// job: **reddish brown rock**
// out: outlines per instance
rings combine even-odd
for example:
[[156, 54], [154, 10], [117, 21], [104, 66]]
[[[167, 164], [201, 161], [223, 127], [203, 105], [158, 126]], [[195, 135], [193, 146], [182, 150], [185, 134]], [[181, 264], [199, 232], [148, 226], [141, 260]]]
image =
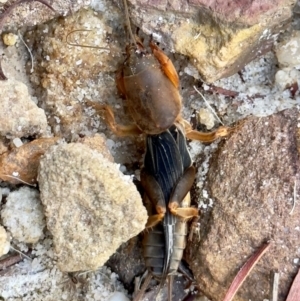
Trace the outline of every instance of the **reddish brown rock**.
[[267, 240], [271, 240], [271, 247], [251, 273], [249, 277], [243, 285], [236, 300], [243, 301], [268, 299], [270, 288], [270, 273], [276, 271], [280, 273], [279, 300], [285, 300], [292, 281], [298, 271], [300, 254], [300, 206], [299, 202], [300, 188], [299, 177], [300, 167], [299, 154], [297, 147], [299, 114], [298, 110], [287, 110], [270, 117], [258, 119], [250, 119], [228, 139], [213, 160], [208, 176], [210, 196], [214, 199], [214, 205], [211, 212], [202, 212], [201, 233], [201, 241], [192, 245], [188, 250], [190, 264], [201, 290], [213, 300], [221, 300], [237, 272], [251, 255]]
[[259, 22], [265, 22], [267, 17], [278, 15], [279, 12], [284, 14], [290, 10], [290, 8], [294, 6], [296, 1], [292, 0], [267, 0], [263, 1], [259, 0], [239, 0], [241, 1], [227, 0], [222, 1], [214, 0], [141, 0], [129, 0], [132, 4], [136, 5], [142, 9], [152, 8], [165, 11], [175, 11], [181, 13], [186, 13], [201, 9], [206, 9], [209, 14], [216, 16], [221, 20], [225, 22], [238, 22], [245, 25], [253, 25]]
[[295, 1], [287, 0], [263, 0], [265, 1], [257, 0], [242, 0], [238, 1], [230, 0], [221, 1], [215, 0], [190, 0], [189, 2], [191, 6], [201, 7], [202, 6], [209, 9], [211, 13], [215, 14], [222, 20], [228, 22], [238, 22], [249, 25], [253, 25], [259, 22], [265, 22], [266, 18], [270, 18], [272, 15], [272, 18], [280, 12], [284, 13], [288, 11], [295, 3]]
[[188, 56], [192, 64], [198, 69], [204, 81], [213, 82], [223, 77], [231, 76], [252, 60], [270, 49], [277, 35], [286, 25], [292, 14], [292, 7], [296, 1], [292, 0], [263, 1], [255, 0], [246, 0], [240, 1], [194, 0], [190, 1], [184, 0], [129, 0], [133, 5], [131, 12], [132, 21], [147, 34], [151, 34], [168, 49]]

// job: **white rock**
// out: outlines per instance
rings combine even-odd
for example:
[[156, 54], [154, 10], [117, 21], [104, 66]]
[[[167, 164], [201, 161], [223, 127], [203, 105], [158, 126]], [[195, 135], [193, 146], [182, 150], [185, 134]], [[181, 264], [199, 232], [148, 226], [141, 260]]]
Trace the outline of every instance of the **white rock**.
[[281, 70], [277, 71], [276, 75], [275, 76], [275, 80], [276, 84], [282, 91], [286, 89], [286, 88], [299, 81], [300, 77], [300, 71], [294, 68], [284, 68]]
[[286, 67], [292, 67], [299, 66], [300, 64], [300, 31], [294, 31], [294, 33], [286, 39], [277, 45], [276, 49], [276, 53], [278, 61], [280, 64]]
[[213, 128], [215, 123], [215, 119], [213, 114], [210, 110], [203, 108], [202, 107], [199, 111], [199, 113], [200, 123], [204, 124], [207, 128], [209, 130]]
[[0, 256], [1, 256], [8, 253], [9, 249], [10, 249], [10, 245], [9, 236], [4, 228], [0, 224]]
[[8, 229], [14, 238], [21, 242], [30, 243], [36, 243], [43, 235], [43, 230], [45, 226], [45, 221], [43, 212], [43, 208], [39, 198], [39, 193], [37, 190], [27, 187], [23, 187], [18, 190], [12, 192], [8, 195], [6, 204], [3, 206], [3, 210], [1, 212], [1, 217], [3, 221], [4, 226]]
[[14, 147], [19, 147], [23, 145], [23, 143], [20, 138], [15, 138], [14, 140], [13, 138], [13, 144], [16, 146]]

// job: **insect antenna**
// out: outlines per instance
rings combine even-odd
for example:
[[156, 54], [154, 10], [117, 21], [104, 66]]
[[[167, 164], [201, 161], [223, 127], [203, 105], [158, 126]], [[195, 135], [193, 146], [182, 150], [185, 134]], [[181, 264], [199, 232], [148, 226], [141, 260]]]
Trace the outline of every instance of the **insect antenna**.
[[129, 33], [130, 36], [136, 48], [137, 49], [138, 49], [138, 45], [137, 44], [136, 39], [132, 31], [129, 15], [128, 4], [127, 5], [127, 0], [123, 0], [124, 5], [125, 9], [125, 15], [127, 26]]

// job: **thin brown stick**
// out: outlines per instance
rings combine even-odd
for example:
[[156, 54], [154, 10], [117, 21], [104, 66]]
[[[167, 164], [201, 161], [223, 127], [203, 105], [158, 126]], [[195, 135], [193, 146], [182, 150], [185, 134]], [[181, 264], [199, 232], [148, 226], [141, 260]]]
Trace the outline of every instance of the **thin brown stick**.
[[224, 95], [226, 97], [235, 97], [239, 95], [239, 92], [234, 91], [226, 89], [212, 85], [209, 85], [209, 87], [208, 91], [211, 92], [216, 92], [217, 94]]
[[234, 297], [236, 293], [250, 273], [254, 267], [260, 259], [263, 256], [270, 246], [269, 242], [263, 245], [255, 254], [253, 254], [243, 266], [240, 270], [235, 277], [228, 290], [223, 301], [231, 301]]
[[14, 264], [19, 262], [24, 259], [23, 258], [20, 254], [15, 255], [9, 256], [1, 260], [0, 261], [0, 270], [3, 270], [9, 267], [10, 266], [14, 265]]
[[21, 261], [26, 257], [28, 257], [28, 254], [29, 256], [31, 252], [26, 252], [28, 253], [24, 253], [24, 255], [20, 254], [16, 254], [10, 255], [0, 260], [0, 270], [4, 270], [9, 267]]

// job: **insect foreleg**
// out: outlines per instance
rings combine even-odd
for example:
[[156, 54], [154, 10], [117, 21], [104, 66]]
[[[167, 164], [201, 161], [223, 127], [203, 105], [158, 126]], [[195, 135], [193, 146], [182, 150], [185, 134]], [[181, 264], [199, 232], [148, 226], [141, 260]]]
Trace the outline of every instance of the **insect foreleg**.
[[197, 208], [187, 207], [184, 206], [184, 200], [191, 188], [192, 187], [195, 176], [195, 169], [192, 165], [190, 167], [186, 169], [184, 173], [177, 183], [172, 193], [168, 206], [172, 214], [184, 218], [184, 219], [188, 219], [198, 215], [198, 210]]

